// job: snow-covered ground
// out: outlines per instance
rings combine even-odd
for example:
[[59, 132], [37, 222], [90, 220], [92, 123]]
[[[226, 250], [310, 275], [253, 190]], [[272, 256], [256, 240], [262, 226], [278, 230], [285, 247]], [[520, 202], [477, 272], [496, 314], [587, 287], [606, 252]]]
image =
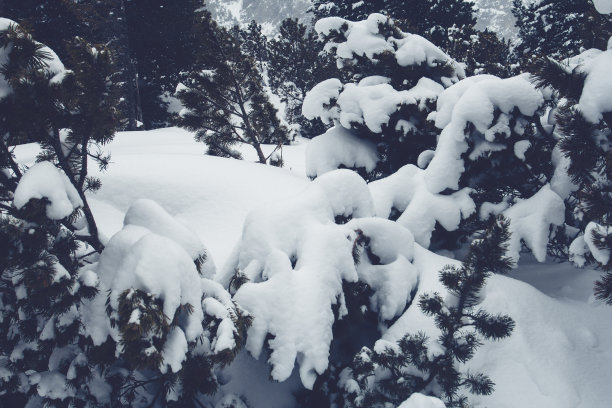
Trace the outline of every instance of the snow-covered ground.
[[[517, 323], [511, 338], [495, 343], [486, 343], [469, 364], [470, 368], [487, 372], [496, 383], [494, 395], [473, 399], [478, 407], [607, 408], [612, 400], [612, 324], [612, 308], [595, 301], [592, 295], [592, 282], [599, 277], [599, 272], [551, 262], [540, 264], [528, 256], [522, 256], [520, 265], [508, 276], [494, 276], [488, 284], [483, 305], [489, 312], [509, 314]], [[180, 129], [170, 128], [152, 131], [119, 133], [105, 149], [112, 153], [112, 162], [107, 172], [99, 174], [103, 184], [101, 190], [89, 197], [101, 231], [108, 238], [121, 229], [125, 212], [134, 200], [144, 198], [155, 200], [170, 213], [188, 224], [208, 247], [220, 271], [241, 236], [244, 220], [252, 209], [295, 197], [306, 190], [311, 183], [305, 175], [304, 154], [308, 140], [283, 148], [284, 169], [254, 163], [255, 157], [249, 146], [243, 147], [244, 161], [205, 156], [205, 145], [194, 141], [192, 135]], [[257, 362], [244, 350], [220, 378], [224, 385], [218, 399], [225, 393], [243, 394], [253, 408], [286, 408], [294, 405], [293, 392], [301, 387], [296, 367], [287, 381], [279, 384], [268, 379], [270, 369], [265, 363], [265, 352]], [[418, 293], [439, 290], [437, 271], [451, 260], [415, 246], [414, 266], [421, 270]], [[410, 310], [383, 336], [391, 340], [401, 337], [406, 331], [433, 330], [432, 320]], [[38, 150], [34, 145], [19, 147], [17, 154], [22, 163], [32, 163]], [[268, 153], [274, 148], [266, 146]]]

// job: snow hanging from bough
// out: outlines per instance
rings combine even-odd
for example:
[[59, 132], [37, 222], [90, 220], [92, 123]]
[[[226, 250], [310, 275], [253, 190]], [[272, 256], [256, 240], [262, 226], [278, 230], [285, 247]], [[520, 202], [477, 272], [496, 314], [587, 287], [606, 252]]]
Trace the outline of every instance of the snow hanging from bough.
[[46, 214], [49, 219], [58, 220], [68, 217], [78, 208], [82, 207], [83, 203], [76, 189], [65, 174], [56, 167], [50, 162], [44, 161], [35, 164], [27, 170], [20, 180], [14, 194], [13, 204], [17, 209], [21, 209], [32, 199], [47, 199]]
[[369, 141], [358, 137], [342, 126], [336, 125], [323, 134], [314, 138], [307, 144], [305, 153], [306, 159], [306, 176], [313, 178], [332, 171], [336, 169], [340, 166], [357, 169], [362, 168], [371, 173], [376, 167], [379, 161], [375, 144]]
[[425, 247], [429, 246], [432, 233], [437, 223], [441, 225], [448, 231], [452, 231], [458, 228], [461, 221], [475, 212], [475, 204], [469, 195], [472, 189], [465, 188], [450, 195], [444, 195], [432, 192], [426, 181], [426, 170], [420, 169], [413, 165], [406, 165], [393, 174], [383, 179], [372, 182], [369, 186], [375, 205], [375, 210], [378, 217], [388, 218], [394, 209], [402, 213], [396, 222], [405, 226], [414, 234], [416, 242]]
[[[43, 46], [40, 51], [50, 57], [45, 62], [45, 66], [39, 68], [39, 71], [49, 78], [49, 84], [56, 84], [61, 83], [68, 72], [55, 52], [47, 46]], [[0, 100], [12, 93], [12, 89], [4, 75], [0, 73]], [[10, 44], [6, 47], [0, 47], [0, 66], [7, 64], [13, 46]], [[0, 17], [0, 32], [8, 29], [12, 26], [20, 26], [14, 21], [6, 18]]]
[[387, 38], [380, 32], [379, 25], [391, 25], [389, 17], [373, 12], [366, 20], [358, 21], [352, 21], [336, 17], [329, 17], [318, 20], [315, 24], [315, 29], [319, 35], [328, 36], [335, 31], [344, 37], [345, 41], [337, 42], [330, 41], [325, 46], [325, 51], [336, 55], [339, 66], [344, 64], [341, 60], [353, 60], [356, 56], [365, 57], [375, 62], [378, 55], [385, 53], [393, 53], [399, 66], [403, 67], [426, 64], [432, 67], [450, 64], [453, 68], [455, 75], [447, 78], [441, 78], [446, 87], [466, 76], [462, 67], [432, 43], [419, 35], [406, 33], [398, 31], [399, 38]]
[[545, 262], [551, 226], [563, 226], [565, 219], [565, 203], [547, 184], [531, 197], [527, 199], [519, 201], [502, 213], [510, 221], [509, 230], [510, 238], [507, 255], [516, 263], [520, 257], [521, 243], [524, 242], [539, 262]]
[[[438, 112], [429, 118], [436, 120], [436, 126], [443, 129], [440, 135], [435, 154], [426, 170], [426, 183], [432, 192], [440, 192], [448, 188], [457, 191], [460, 177], [465, 169], [462, 156], [468, 149], [466, 128], [469, 123], [491, 143], [495, 134], [503, 133], [510, 134], [510, 129], [503, 130], [507, 116], [517, 109], [523, 115], [531, 117], [542, 107], [544, 100], [543, 94], [531, 84], [527, 76], [523, 75], [505, 79], [489, 76], [468, 78], [449, 88], [440, 95], [438, 108]], [[495, 113], [496, 109], [502, 113], [495, 123]]]

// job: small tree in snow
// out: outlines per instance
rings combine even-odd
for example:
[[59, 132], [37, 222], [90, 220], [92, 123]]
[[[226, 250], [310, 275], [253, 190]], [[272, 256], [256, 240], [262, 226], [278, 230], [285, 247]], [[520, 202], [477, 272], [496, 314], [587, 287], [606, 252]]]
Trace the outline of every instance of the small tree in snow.
[[612, 262], [610, 255], [612, 248], [612, 165], [609, 141], [612, 136], [612, 107], [603, 95], [608, 95], [612, 90], [609, 79], [609, 66], [612, 61], [612, 48], [605, 51], [591, 49], [576, 57], [560, 63], [551, 58], [539, 59], [533, 67], [538, 86], [550, 86], [558, 92], [559, 102], [554, 112], [554, 119], [560, 138], [559, 147], [567, 162], [567, 172], [574, 184], [571, 195], [567, 200], [572, 209], [572, 219], [568, 221], [582, 232], [572, 243], [569, 249], [571, 259], [581, 267], [588, 261], [596, 261], [607, 273], [596, 283], [595, 292], [598, 298], [612, 304]]
[[[93, 156], [103, 167], [108, 161], [91, 148], [112, 138], [115, 124], [114, 97], [109, 90], [108, 78], [111, 72], [111, 61], [107, 50], [76, 39], [69, 44], [74, 70], [68, 71], [51, 49], [35, 41], [26, 30], [9, 20], [0, 19], [0, 57], [5, 63], [0, 70], [0, 249], [0, 325], [0, 366], [4, 374], [0, 381], [3, 392], [0, 401], [10, 406], [32, 405], [98, 407], [107, 403], [106, 397], [91, 392], [92, 388], [105, 383], [106, 363], [93, 357], [96, 352], [84, 335], [81, 311], [82, 303], [97, 295], [96, 280], [82, 265], [103, 248], [98, 237], [95, 221], [87, 203], [85, 191], [99, 188], [99, 181], [88, 176], [87, 160]], [[13, 145], [27, 135], [43, 147], [39, 162], [26, 170], [13, 157]]]
[[447, 266], [440, 273], [440, 280], [449, 293], [446, 297], [438, 293], [421, 295], [419, 306], [423, 313], [434, 318], [436, 326], [440, 331], [435, 349], [431, 345], [431, 340], [423, 333], [405, 335], [397, 344], [387, 344], [372, 350], [365, 348], [355, 357], [352, 368], [345, 373], [349, 377], [344, 377], [345, 395], [352, 407], [382, 407], [389, 403], [397, 405], [417, 392], [440, 395], [448, 408], [468, 406], [468, 398], [462, 394], [466, 391], [479, 395], [492, 394], [494, 384], [486, 374], [463, 372], [460, 365], [472, 359], [478, 347], [482, 345], [482, 339], [499, 340], [510, 336], [515, 323], [508, 315], [492, 315], [479, 307], [481, 290], [492, 273], [507, 273], [513, 262], [506, 255], [509, 234], [507, 221], [500, 217], [493, 221], [489, 229], [472, 243], [468, 254], [461, 267]]
[[239, 143], [251, 145], [256, 151], [259, 162], [265, 164], [269, 157], [263, 153], [262, 144], [273, 144], [280, 145], [288, 141], [287, 131], [276, 116], [276, 110], [270, 102], [263, 88], [263, 80], [254, 60], [243, 53], [238, 39], [216, 24], [207, 11], [202, 11], [196, 24], [195, 34], [200, 40], [197, 49], [198, 60], [190, 72], [185, 73], [176, 95], [184, 107], [177, 120], [178, 125], [196, 133], [196, 139], [207, 144], [209, 154], [224, 157], [240, 158], [240, 153], [233, 148]]

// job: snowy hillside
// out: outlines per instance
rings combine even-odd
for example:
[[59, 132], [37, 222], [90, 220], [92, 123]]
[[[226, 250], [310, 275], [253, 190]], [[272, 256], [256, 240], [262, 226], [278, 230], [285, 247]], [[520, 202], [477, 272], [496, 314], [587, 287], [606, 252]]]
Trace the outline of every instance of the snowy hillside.
[[[468, 366], [473, 370], [486, 370], [497, 383], [494, 395], [474, 399], [477, 407], [507, 407], [604, 408], [612, 398], [612, 389], [607, 384], [612, 375], [612, 327], [600, 323], [612, 320], [612, 309], [592, 299], [592, 282], [600, 276], [597, 271], [577, 269], [567, 264], [550, 263], [543, 267], [528, 257], [508, 276], [494, 276], [486, 287], [484, 304], [491, 313], [508, 313], [516, 320], [516, 330], [509, 339], [499, 342], [486, 342]], [[155, 200], [170, 213], [191, 227], [209, 248], [218, 270], [222, 270], [242, 232], [244, 221], [251, 210], [289, 201], [305, 192], [312, 183], [304, 175], [304, 151], [307, 143], [284, 147], [285, 168], [280, 169], [244, 161], [204, 156], [204, 145], [194, 142], [191, 134], [175, 128], [146, 132], [120, 133], [107, 148], [112, 154], [112, 164], [107, 172], [100, 174], [104, 188], [89, 197], [103, 234], [109, 237], [121, 228], [124, 214], [133, 201], [142, 198]], [[244, 395], [253, 408], [288, 408], [294, 405], [293, 392], [301, 388], [295, 367], [289, 379], [281, 383], [268, 380], [269, 367], [264, 363], [266, 355], [261, 355], [258, 363], [244, 350], [220, 378], [224, 385], [214, 399], [231, 398], [231, 394]], [[442, 290], [436, 274], [443, 266], [457, 261], [430, 252], [417, 245], [414, 255], [414, 265], [421, 271], [419, 293]], [[405, 332], [419, 330], [435, 333], [432, 320], [410, 309], [382, 335], [388, 341], [399, 339]], [[17, 154], [22, 163], [31, 162], [39, 149], [33, 145], [19, 147]]]

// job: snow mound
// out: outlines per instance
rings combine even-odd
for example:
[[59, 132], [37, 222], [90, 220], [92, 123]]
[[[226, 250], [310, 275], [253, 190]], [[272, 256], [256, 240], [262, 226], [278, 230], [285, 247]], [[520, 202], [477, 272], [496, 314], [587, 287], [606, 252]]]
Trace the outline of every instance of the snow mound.
[[170, 215], [158, 204], [155, 201], [147, 199], [138, 199], [130, 207], [127, 212], [124, 219], [124, 225], [132, 225], [144, 227], [154, 233], [168, 238], [181, 245], [190, 256], [193, 261], [201, 258], [206, 259], [202, 265], [201, 270], [202, 275], [209, 278], [213, 277], [215, 273], [215, 265], [212, 258], [208, 257], [208, 253], [205, 247], [195, 233], [188, 227], [181, 222]]
[[50, 162], [45, 161], [36, 164], [29, 168], [22, 177], [15, 191], [14, 196], [13, 204], [17, 209], [21, 209], [32, 199], [47, 199], [46, 214], [49, 219], [58, 220], [68, 217], [76, 209], [84, 205], [76, 189], [71, 183], [66, 175], [57, 168]]
[[375, 144], [369, 141], [356, 136], [342, 126], [336, 125], [325, 133], [312, 139], [308, 144], [306, 148], [306, 173], [309, 177], [314, 178], [323, 174], [334, 170], [342, 166], [349, 168], [364, 168], [368, 173], [374, 170], [379, 160]]

